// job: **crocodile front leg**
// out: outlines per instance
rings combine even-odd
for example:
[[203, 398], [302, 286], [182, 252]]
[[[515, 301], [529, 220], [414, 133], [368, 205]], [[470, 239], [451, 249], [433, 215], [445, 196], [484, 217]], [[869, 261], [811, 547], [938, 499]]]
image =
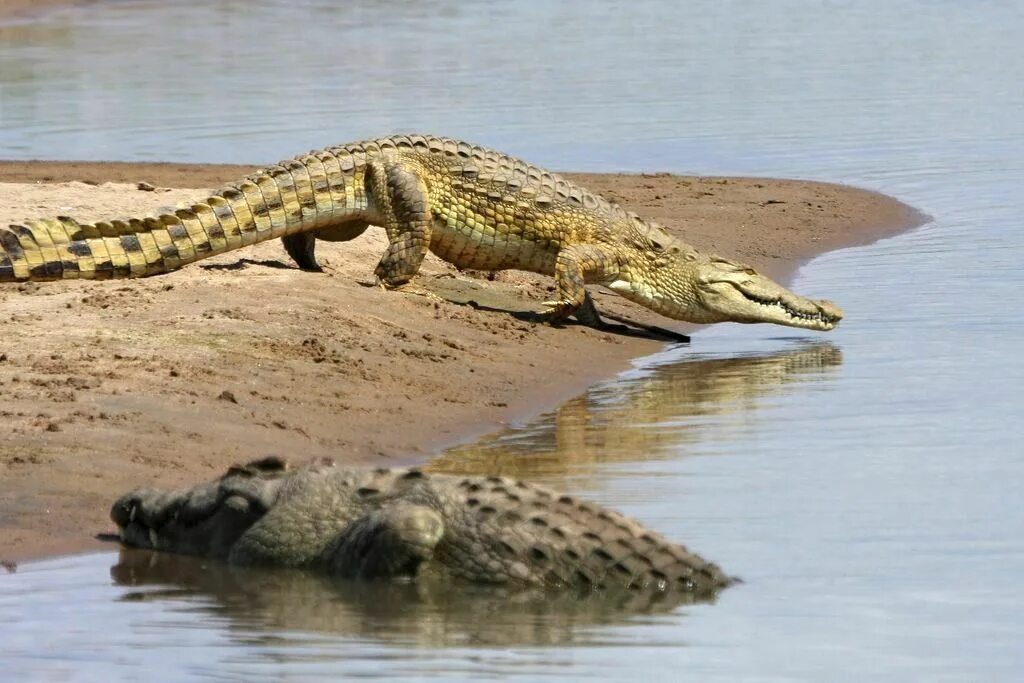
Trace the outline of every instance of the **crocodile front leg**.
[[396, 287], [406, 283], [417, 273], [428, 250], [431, 236], [431, 217], [426, 186], [419, 171], [410, 165], [394, 159], [373, 160], [367, 165], [366, 182], [368, 193], [373, 199], [389, 240], [389, 246], [375, 270], [376, 275], [385, 286]]
[[329, 570], [334, 574], [348, 578], [380, 579], [385, 578], [414, 577], [422, 563], [429, 561], [444, 534], [444, 524], [440, 515], [433, 509], [424, 505], [405, 503], [391, 503], [355, 521], [339, 536], [331, 550], [327, 553]]
[[599, 247], [591, 245], [571, 245], [560, 250], [556, 259], [555, 276], [558, 300], [544, 302], [545, 307], [540, 313], [553, 323], [559, 323], [574, 314], [580, 322], [586, 325], [600, 328], [603, 323], [585, 287], [588, 282], [599, 282], [607, 280], [615, 267], [614, 261]]

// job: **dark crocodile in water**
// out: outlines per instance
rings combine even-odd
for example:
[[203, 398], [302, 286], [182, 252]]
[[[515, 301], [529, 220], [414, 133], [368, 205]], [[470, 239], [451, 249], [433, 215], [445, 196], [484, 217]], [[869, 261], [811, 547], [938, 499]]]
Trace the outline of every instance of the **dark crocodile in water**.
[[268, 458], [233, 468], [212, 482], [176, 491], [141, 489], [122, 496], [110, 511], [125, 545], [221, 559], [233, 564], [314, 569], [349, 578], [397, 578], [448, 582], [455, 579], [487, 584], [557, 589], [675, 591], [707, 597], [734, 581], [718, 567], [617, 512], [535, 485], [507, 478], [429, 474], [417, 469], [351, 469], [320, 462], [290, 470], [282, 459]]

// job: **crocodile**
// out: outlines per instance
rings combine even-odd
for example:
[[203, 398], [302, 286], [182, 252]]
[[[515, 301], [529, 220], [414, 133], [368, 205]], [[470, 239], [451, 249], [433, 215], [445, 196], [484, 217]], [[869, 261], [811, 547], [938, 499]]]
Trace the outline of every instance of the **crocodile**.
[[316, 461], [293, 469], [282, 458], [270, 457], [233, 467], [214, 481], [181, 490], [138, 489], [121, 496], [112, 506], [111, 517], [125, 546], [214, 558], [237, 566], [265, 566], [317, 570], [342, 578], [412, 580], [445, 585], [454, 580], [513, 588], [579, 591], [672, 591], [705, 598], [735, 581], [715, 565], [614, 511], [525, 482], [496, 476], [461, 476], [426, 473], [420, 469], [358, 469], [335, 466], [332, 461]]
[[601, 319], [584, 285], [599, 284], [666, 317], [697, 323], [764, 322], [822, 331], [835, 328], [843, 314], [833, 303], [800, 297], [745, 264], [701, 252], [673, 237], [664, 229], [554, 174], [497, 151], [454, 139], [424, 135], [402, 135], [352, 143], [307, 153], [258, 171], [188, 207], [148, 217], [83, 223], [64, 215], [0, 228], [0, 281], [126, 278], [166, 273], [198, 260], [269, 239], [281, 238], [287, 252], [303, 270], [320, 270], [315, 255], [316, 240], [345, 241], [356, 238], [372, 224], [385, 228], [389, 243], [374, 272], [382, 285], [393, 289], [405, 285], [418, 271], [428, 250], [460, 269], [486, 270], [518, 269], [555, 276], [555, 299], [544, 303], [541, 315], [555, 323], [574, 315], [583, 323], [600, 327]]

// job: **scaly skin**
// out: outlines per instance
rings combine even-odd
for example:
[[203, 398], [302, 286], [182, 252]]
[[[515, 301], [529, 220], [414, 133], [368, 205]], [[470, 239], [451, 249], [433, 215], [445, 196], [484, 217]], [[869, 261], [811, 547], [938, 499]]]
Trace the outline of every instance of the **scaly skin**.
[[831, 330], [843, 315], [832, 303], [801, 298], [747, 266], [699, 252], [669, 235], [665, 230], [553, 174], [501, 153], [452, 139], [427, 136], [394, 136], [311, 152], [257, 172], [190, 207], [153, 217], [81, 224], [68, 217], [30, 221], [0, 229], [0, 281], [138, 277], [168, 272], [200, 259], [273, 238], [282, 238], [287, 251], [304, 270], [317, 270], [315, 240], [343, 241], [355, 238], [371, 224], [384, 226], [390, 243], [375, 272], [385, 286], [396, 287], [408, 282], [417, 272], [428, 249], [459, 268], [486, 270], [519, 269], [555, 276], [558, 298], [546, 303], [545, 314], [555, 322], [574, 314], [589, 325], [601, 323], [584, 286], [588, 283], [600, 284], [667, 317], [694, 322], [766, 322], [818, 330]]
[[270, 458], [233, 468], [213, 482], [178, 491], [137, 490], [120, 497], [110, 512], [125, 545], [221, 559], [234, 564], [314, 569], [349, 578], [403, 578], [445, 582], [453, 579], [526, 588], [673, 591], [707, 596], [732, 582], [719, 568], [619, 514], [528, 483], [497, 477], [433, 475], [414, 469], [351, 470], [322, 463], [290, 471], [280, 459]]

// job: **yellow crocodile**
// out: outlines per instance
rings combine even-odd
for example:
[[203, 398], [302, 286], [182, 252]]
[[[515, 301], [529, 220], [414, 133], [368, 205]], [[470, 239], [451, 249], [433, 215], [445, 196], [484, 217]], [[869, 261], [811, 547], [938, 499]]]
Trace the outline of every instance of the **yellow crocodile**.
[[800, 297], [748, 266], [700, 252], [674, 238], [662, 228], [554, 174], [495, 151], [449, 138], [409, 135], [352, 143], [305, 154], [258, 171], [192, 206], [156, 216], [84, 224], [64, 216], [0, 228], [0, 281], [139, 277], [165, 273], [204, 258], [274, 238], [282, 238], [287, 251], [303, 270], [319, 270], [314, 256], [315, 240], [343, 241], [355, 238], [371, 224], [385, 227], [390, 244], [374, 272], [385, 286], [398, 287], [415, 276], [428, 249], [457, 267], [485, 270], [520, 269], [555, 276], [557, 297], [545, 304], [544, 315], [554, 322], [572, 315], [593, 326], [601, 322], [584, 285], [598, 283], [669, 318], [699, 323], [764, 322], [816, 330], [831, 330], [843, 315], [833, 303]]

